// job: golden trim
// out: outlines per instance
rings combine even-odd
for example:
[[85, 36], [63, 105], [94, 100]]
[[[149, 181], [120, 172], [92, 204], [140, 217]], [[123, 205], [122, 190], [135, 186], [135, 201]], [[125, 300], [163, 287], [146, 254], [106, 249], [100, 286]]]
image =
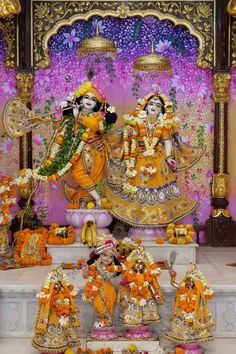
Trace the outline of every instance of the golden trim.
[[8, 47], [7, 48], [6, 56], [4, 60], [4, 63], [6, 67], [14, 67], [15, 65], [15, 51], [16, 31], [14, 18], [6, 18], [0, 20], [0, 29], [3, 33], [3, 38], [7, 43]]
[[227, 209], [212, 209], [212, 217], [216, 218], [220, 216], [221, 215], [222, 215], [227, 218], [231, 217], [230, 216], [230, 215]]
[[[154, 16], [161, 20], [169, 20], [176, 25], [184, 25], [199, 41], [198, 57], [196, 63], [199, 67], [206, 68], [212, 68], [214, 60], [213, 54], [214, 48], [214, 26], [213, 22], [215, 0], [209, 1], [194, 2], [187, 4], [183, 1], [170, 1], [166, 2], [148, 1], [130, 1], [126, 2], [112, 1], [91, 1], [87, 2], [75, 1], [66, 2], [62, 1], [45, 1], [38, 4], [33, 1], [34, 31], [34, 65], [39, 68], [45, 68], [50, 66], [50, 61], [48, 43], [52, 35], [55, 35], [62, 26], [70, 26], [73, 22], [81, 19], [86, 20], [95, 15], [104, 18], [108, 16], [124, 18], [135, 16], [139, 16], [143, 18], [146, 16]], [[56, 18], [55, 24], [51, 21]]]
[[216, 174], [213, 174], [212, 189], [212, 194], [213, 198], [218, 198], [222, 199], [226, 197], [228, 195], [229, 187], [229, 175], [225, 173], [220, 173]]
[[33, 87], [34, 79], [33, 74], [29, 73], [18, 73], [16, 76], [16, 84], [18, 91], [18, 96], [24, 104], [32, 101], [33, 95], [31, 92], [31, 91]]
[[19, 14], [21, 11], [21, 6], [19, 0], [0, 0], [0, 18], [12, 17], [15, 15], [19, 15]]
[[224, 144], [224, 107], [225, 103], [224, 102], [220, 102], [219, 105], [219, 142], [220, 140], [219, 149], [220, 149], [219, 154], [219, 172], [222, 173], [224, 172], [224, 151], [225, 153]]
[[232, 17], [231, 20], [231, 42], [230, 40], [231, 48], [231, 54], [230, 59], [231, 57], [231, 63], [232, 67], [236, 67], [236, 18], [234, 17]]

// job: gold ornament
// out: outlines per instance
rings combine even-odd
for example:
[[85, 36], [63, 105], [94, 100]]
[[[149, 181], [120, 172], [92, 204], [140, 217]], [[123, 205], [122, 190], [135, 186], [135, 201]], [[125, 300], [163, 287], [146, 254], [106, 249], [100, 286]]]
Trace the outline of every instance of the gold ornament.
[[227, 196], [228, 192], [228, 185], [229, 175], [225, 173], [219, 173], [217, 174], [213, 174], [212, 190], [212, 194], [213, 198], [224, 198]]
[[6, 255], [9, 249], [8, 231], [8, 227], [4, 225], [5, 226], [0, 226], [0, 256], [2, 256]]
[[114, 43], [112, 40], [101, 37], [99, 34], [98, 24], [97, 23], [96, 29], [96, 33], [94, 37], [89, 38], [85, 39], [80, 42], [80, 46], [78, 50], [78, 55], [80, 56], [85, 53], [87, 54], [90, 53], [111, 53], [116, 54], [116, 48]]
[[19, 0], [0, 0], [0, 17], [11, 17], [15, 15], [18, 15], [21, 11], [21, 6]]
[[18, 91], [18, 95], [22, 102], [24, 103], [31, 102], [32, 100], [33, 95], [31, 92], [31, 90], [33, 86], [33, 80], [34, 82], [33, 75], [30, 73], [18, 73], [16, 76], [17, 83], [16, 83]]
[[172, 69], [171, 65], [169, 61], [165, 56], [155, 54], [154, 49], [154, 44], [152, 41], [151, 49], [151, 53], [147, 55], [142, 56], [135, 60], [133, 67], [134, 70], [150, 72], [156, 72], [165, 71], [170, 73], [171, 75]]
[[229, 0], [227, 7], [227, 11], [231, 16], [235, 16], [236, 14], [236, 0]]
[[229, 91], [231, 75], [228, 73], [216, 73], [213, 78], [214, 90], [214, 92], [213, 97], [215, 102], [227, 102], [229, 98]]
[[222, 215], [227, 218], [231, 217], [230, 216], [230, 215], [227, 209], [213, 209], [212, 212], [212, 216], [215, 218], [220, 217], [218, 216]]

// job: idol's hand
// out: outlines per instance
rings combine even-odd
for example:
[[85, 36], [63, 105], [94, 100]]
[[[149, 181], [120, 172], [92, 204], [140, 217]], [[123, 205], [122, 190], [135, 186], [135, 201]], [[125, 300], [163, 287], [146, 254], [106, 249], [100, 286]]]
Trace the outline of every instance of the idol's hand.
[[166, 161], [170, 167], [173, 171], [176, 171], [177, 167], [177, 165], [176, 160], [172, 157], [170, 156], [166, 158]]

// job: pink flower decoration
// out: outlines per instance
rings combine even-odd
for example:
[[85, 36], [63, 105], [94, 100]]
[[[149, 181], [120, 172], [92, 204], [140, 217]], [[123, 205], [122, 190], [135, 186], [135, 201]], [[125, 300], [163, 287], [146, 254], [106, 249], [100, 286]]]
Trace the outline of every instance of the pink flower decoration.
[[1, 143], [0, 150], [3, 153], [7, 153], [11, 151], [13, 146], [13, 143], [11, 139], [9, 138], [7, 139], [6, 139]]
[[42, 145], [43, 143], [43, 139], [41, 135], [39, 134], [35, 134], [33, 137], [33, 142], [37, 145]]
[[210, 135], [212, 133], [214, 128], [214, 124], [211, 122], [205, 125], [206, 130]]
[[207, 176], [206, 174], [207, 178], [211, 178], [213, 175], [213, 170], [211, 169], [210, 168], [207, 172]]
[[161, 39], [158, 43], [159, 44], [156, 44], [155, 48], [158, 53], [162, 53], [166, 51], [170, 48], [171, 44], [171, 42], [167, 40], [162, 41]]
[[92, 83], [93, 86], [97, 91], [102, 98], [104, 101], [105, 99], [105, 95], [103, 90], [99, 87], [98, 86], [96, 83]]
[[194, 191], [193, 196], [193, 197], [196, 203], [197, 202], [199, 201], [199, 192], [198, 191]]
[[188, 137], [186, 136], [181, 136], [181, 139], [184, 144], [189, 145], [190, 145], [190, 141]]

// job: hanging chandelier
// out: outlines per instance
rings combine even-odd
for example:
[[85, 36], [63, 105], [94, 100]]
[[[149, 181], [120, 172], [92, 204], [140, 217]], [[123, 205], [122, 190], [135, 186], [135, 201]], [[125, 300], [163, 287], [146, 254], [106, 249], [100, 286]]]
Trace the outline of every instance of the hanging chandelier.
[[96, 26], [96, 33], [93, 37], [82, 40], [78, 49], [78, 55], [80, 56], [83, 54], [87, 54], [92, 53], [90, 54], [97, 53], [111, 53], [115, 55], [117, 51], [116, 47], [113, 41], [109, 39], [104, 38], [100, 36], [99, 32], [98, 23]]
[[164, 71], [171, 74], [172, 73], [172, 69], [170, 61], [164, 56], [162, 55], [157, 55], [154, 50], [154, 44], [152, 40], [151, 51], [151, 53], [147, 55], [141, 56], [137, 59], [135, 61], [133, 65], [133, 69], [137, 71], [153, 72], [157, 72]]

